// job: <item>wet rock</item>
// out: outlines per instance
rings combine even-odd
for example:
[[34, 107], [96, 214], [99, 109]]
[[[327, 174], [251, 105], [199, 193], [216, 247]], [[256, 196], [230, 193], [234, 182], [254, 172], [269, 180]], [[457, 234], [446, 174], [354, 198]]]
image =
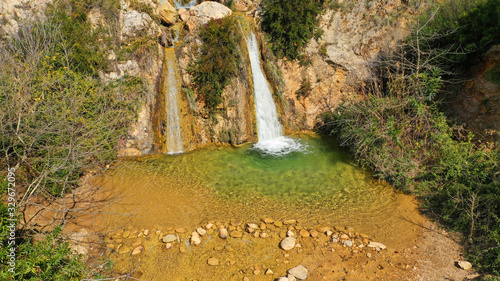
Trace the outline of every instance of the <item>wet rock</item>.
[[372, 248], [376, 248], [377, 250], [381, 250], [386, 249], [386, 246], [381, 243], [377, 242], [370, 242], [368, 245], [368, 247]]
[[141, 253], [146, 249], [142, 246], [142, 245], [135, 248], [134, 249], [131, 254], [133, 256]]
[[333, 237], [332, 235], [332, 242], [334, 243], [338, 243], [339, 242], [339, 238], [338, 235], [334, 235]]
[[169, 235], [165, 235], [162, 239], [162, 240], [164, 243], [168, 243], [176, 241], [178, 238], [178, 236], [174, 234], [167, 234]]
[[212, 266], [215, 266], [219, 264], [219, 263], [218, 259], [214, 258], [209, 258], [207, 261], [208, 264]]
[[285, 237], [280, 243], [280, 247], [284, 250], [290, 250], [294, 248], [296, 243], [296, 239], [293, 237]]
[[310, 236], [313, 237], [317, 237], [319, 235], [318, 231], [317, 231], [313, 229], [310, 231]]
[[297, 221], [294, 219], [289, 219], [282, 222], [286, 225], [291, 225], [296, 223]]
[[472, 264], [470, 262], [464, 261], [457, 261], [456, 264], [459, 268], [466, 270], [468, 270], [472, 268]]
[[263, 218], [262, 221], [267, 224], [271, 224], [275, 221], [273, 219], [269, 218]]
[[180, 227], [182, 228], [177, 228], [174, 230], [178, 233], [185, 233], [187, 231], [186, 228], [184, 228]]
[[265, 232], [263, 232], [260, 234], [260, 238], [267, 238], [268, 236], [269, 235]]
[[324, 233], [328, 236], [330, 236], [334, 233], [330, 230], [329, 230]]
[[193, 232], [191, 235], [190, 241], [191, 245], [199, 245], [201, 243], [201, 239], [198, 233], [199, 232]]
[[236, 238], [241, 238], [243, 235], [243, 233], [239, 231], [235, 230], [236, 231], [232, 231], [230, 234], [231, 237]]
[[222, 228], [220, 229], [219, 230], [219, 237], [223, 239], [227, 239], [228, 235], [228, 233], [227, 229], [223, 228]]
[[317, 230], [322, 233], [326, 233], [327, 231], [331, 231], [331, 228], [327, 226], [319, 226], [318, 225]]
[[119, 254], [125, 254], [129, 252], [130, 250], [131, 249], [127, 246], [122, 246], [124, 247], [120, 247], [120, 249], [118, 251]]
[[353, 242], [350, 240], [344, 240], [343, 242], [342, 240], [342, 245], [346, 247], [351, 247], [353, 246]]
[[150, 230], [149, 229], [145, 229], [143, 233], [145, 235], [143, 236], [148, 236], [150, 232]]
[[253, 223], [249, 223], [248, 225], [247, 223], [247, 230], [250, 234], [251, 233], [258, 229], [259, 227], [258, 225]]
[[296, 281], [297, 280], [296, 277], [290, 274], [288, 274], [287, 279], [288, 277], [288, 281]]
[[283, 225], [284, 224], [280, 221], [276, 221], [272, 224], [274, 224], [274, 226], [278, 227], [282, 227]]
[[295, 237], [295, 233], [291, 230], [288, 230], [286, 234], [286, 236], [291, 237]]
[[308, 271], [306, 267], [302, 265], [297, 266], [289, 270], [288, 271], [289, 274], [295, 277], [300, 280], [306, 279], [307, 277]]
[[340, 237], [340, 239], [345, 240], [349, 239], [350, 238], [349, 235], [345, 234], [342, 234]]
[[202, 236], [203, 236], [207, 233], [206, 230], [200, 227], [198, 228], [196, 229], [198, 230], [196, 230], [199, 235]]
[[303, 237], [309, 237], [310, 235], [309, 231], [306, 230], [306, 229], [302, 229], [299, 231], [299, 235]]

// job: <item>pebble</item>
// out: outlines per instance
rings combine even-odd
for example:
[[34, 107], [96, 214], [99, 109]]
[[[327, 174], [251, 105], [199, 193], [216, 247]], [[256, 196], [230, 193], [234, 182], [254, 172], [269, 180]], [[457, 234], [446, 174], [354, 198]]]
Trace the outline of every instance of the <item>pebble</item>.
[[207, 261], [208, 264], [212, 266], [215, 266], [219, 264], [219, 263], [218, 259], [214, 258], [209, 258]]
[[258, 269], [257, 269], [253, 271], [254, 275], [259, 275], [260, 274], [260, 270]]
[[243, 222], [240, 220], [232, 220], [231, 223], [232, 225], [237, 226], [241, 225]]
[[120, 247], [120, 249], [118, 251], [119, 254], [125, 254], [129, 252], [130, 250], [131, 249], [127, 246], [122, 246], [124, 247]]
[[187, 249], [185, 245], [180, 245], [179, 250], [181, 253], [186, 253], [187, 251]]
[[338, 243], [339, 241], [339, 237], [337, 235], [333, 235], [335, 236], [332, 236], [332, 242], [334, 243]]
[[143, 233], [145, 235], [143, 236], [148, 236], [150, 232], [150, 230], [149, 229], [145, 229]]
[[274, 224], [274, 226], [278, 227], [282, 227], [283, 225], [284, 224], [280, 221], [275, 221]]
[[350, 240], [344, 240], [342, 243], [343, 246], [347, 247], [351, 247], [353, 246], [353, 242]]
[[386, 246], [381, 243], [377, 242], [370, 242], [368, 245], [368, 247], [372, 248], [376, 248], [377, 250], [381, 250], [386, 249]]
[[198, 234], [202, 236], [206, 235], [207, 231], [204, 229], [200, 227], [198, 228], [196, 229], [198, 230], [196, 230]]
[[214, 226], [213, 223], [209, 223], [206, 225], [206, 229], [210, 229]]
[[243, 279], [243, 281], [250, 281], [250, 280], [246, 275]]
[[298, 279], [294, 278], [296, 277], [290, 274], [288, 274], [287, 279], [288, 277], [288, 281], [295, 281]]
[[268, 236], [269, 235], [265, 232], [263, 232], [260, 234], [260, 238], [267, 238]]
[[263, 230], [265, 230], [267, 227], [265, 223], [261, 223], [260, 225], [260, 229]]
[[162, 241], [165, 243], [173, 242], [177, 240], [178, 239], [177, 235], [171, 234], [169, 234], [165, 236], [162, 239]]
[[275, 273], [271, 270], [271, 269], [267, 269], [265, 273], [265, 275], [271, 275]]
[[137, 247], [141, 245], [142, 244], [142, 240], [140, 239], [138, 239], [131, 244], [133, 247]]
[[306, 230], [306, 229], [302, 229], [299, 231], [299, 235], [303, 237], [309, 237], [310, 235], [309, 231]]
[[171, 243], [166, 243], [165, 245], [165, 249], [169, 249], [173, 247], [173, 244]]
[[290, 280], [286, 277], [279, 277], [279, 278], [275, 280], [277, 281], [288, 281]]
[[287, 232], [287, 236], [290, 237], [295, 237], [295, 233], [291, 230], [288, 230]]
[[289, 274], [295, 277], [300, 280], [306, 279], [307, 277], [308, 271], [306, 267], [302, 265], [297, 266], [289, 270], [288, 271]]
[[366, 255], [368, 258], [372, 258], [372, 254], [371, 253], [367, 253]]
[[280, 243], [280, 247], [284, 250], [290, 250], [294, 248], [296, 243], [296, 239], [293, 237], [285, 237]]
[[177, 228], [174, 230], [178, 233], [185, 233], [187, 231], [186, 228], [184, 228], [180, 227], [182, 228]]
[[263, 218], [262, 221], [267, 224], [270, 224], [274, 222], [274, 220], [269, 218]]
[[220, 229], [219, 230], [219, 237], [223, 239], [226, 239], [228, 237], [228, 233], [227, 229], [223, 228], [222, 228]]
[[289, 225], [294, 224], [297, 222], [295, 219], [290, 219], [286, 220], [283, 222], [285, 225]]
[[472, 268], [472, 264], [470, 262], [464, 261], [457, 261], [456, 263], [461, 269], [468, 270]]
[[243, 235], [243, 233], [239, 231], [235, 231], [237, 230], [233, 231], [230, 233], [230, 235], [231, 237], [236, 238], [241, 238]]
[[340, 239], [345, 240], [349, 239], [350, 237], [346, 234], [342, 234], [340, 237]]
[[319, 226], [318, 225], [317, 230], [322, 233], [327, 233], [325, 232], [331, 231], [331, 228], [327, 226]]
[[330, 236], [334, 233], [330, 230], [329, 230], [324, 233], [328, 236]]
[[193, 245], [199, 245], [201, 243], [201, 239], [198, 233], [199, 232], [193, 232], [191, 235], [190, 243]]
[[142, 253], [145, 249], [142, 245], [140, 246], [139, 246], [135, 248], [134, 249], [131, 254], [132, 256], [135, 255]]
[[318, 231], [317, 231], [313, 229], [310, 231], [310, 236], [313, 237], [317, 237], [319, 235]]

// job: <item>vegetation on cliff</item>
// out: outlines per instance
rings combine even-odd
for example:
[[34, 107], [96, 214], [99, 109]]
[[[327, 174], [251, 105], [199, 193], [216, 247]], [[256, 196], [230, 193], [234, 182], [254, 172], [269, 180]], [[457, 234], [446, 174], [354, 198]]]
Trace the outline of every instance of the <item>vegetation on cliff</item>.
[[203, 98], [207, 107], [210, 111], [214, 111], [222, 102], [222, 94], [225, 87], [229, 85], [230, 80], [237, 74], [241, 59], [241, 57], [238, 43], [241, 39], [241, 35], [238, 29], [238, 25], [233, 17], [227, 17], [222, 19], [212, 20], [205, 25], [200, 30], [200, 36], [203, 43], [200, 56], [190, 69], [193, 76], [194, 87]]
[[[327, 112], [323, 116], [327, 125], [324, 129], [337, 135], [342, 145], [349, 148], [357, 162], [373, 171], [375, 176], [387, 180], [403, 190], [420, 195], [429, 211], [433, 212], [442, 222], [454, 229], [464, 233], [469, 251], [469, 259], [483, 271], [500, 274], [500, 155], [497, 144], [477, 145], [472, 134], [467, 132], [461, 127], [450, 124], [439, 108], [435, 97], [443, 87], [446, 78], [451, 77], [461, 65], [457, 63], [470, 59], [472, 51], [484, 51], [486, 47], [499, 42], [498, 22], [499, 12], [491, 13], [491, 9], [498, 9], [498, 0], [466, 1], [448, 1], [437, 13], [424, 15], [405, 45], [381, 66], [382, 82], [366, 88], [366, 95], [361, 101], [351, 100], [337, 108], [335, 112]], [[488, 23], [496, 23], [493, 27]], [[471, 22], [463, 25], [466, 20]]]
[[[106, 54], [99, 39], [112, 40], [103, 30], [92, 31], [85, 14], [90, 10], [89, 1], [56, 1], [47, 11], [45, 18], [27, 19], [20, 24], [18, 32], [0, 42], [0, 133], [1, 171], [15, 170], [15, 190], [19, 196], [16, 203], [20, 212], [31, 198], [37, 196], [53, 203], [79, 185], [82, 175], [94, 172], [116, 158], [116, 148], [119, 138], [126, 134], [126, 129], [136, 110], [136, 97], [141, 91], [141, 80], [125, 76], [120, 82], [104, 84], [98, 76], [98, 71], [107, 68]], [[1, 204], [0, 242], [1, 246], [0, 280], [78, 280], [86, 274], [86, 269], [77, 256], [71, 254], [68, 245], [61, 242], [60, 230], [56, 230], [43, 241], [33, 244], [30, 237], [36, 232], [25, 225], [20, 225], [16, 232], [17, 267], [14, 274], [8, 271], [6, 251], [9, 233], [6, 219], [10, 218]], [[2, 195], [7, 192], [7, 182], [0, 183]], [[20, 221], [24, 219], [21, 212]]]
[[262, 20], [261, 24], [262, 30], [269, 35], [271, 43], [271, 48], [279, 58], [286, 57], [293, 60], [294, 59], [300, 58], [301, 53], [310, 40], [318, 31], [317, 27], [318, 21], [318, 16], [321, 12], [325, 1], [323, 0], [304, 1], [300, 0], [264, 0], [262, 3]]

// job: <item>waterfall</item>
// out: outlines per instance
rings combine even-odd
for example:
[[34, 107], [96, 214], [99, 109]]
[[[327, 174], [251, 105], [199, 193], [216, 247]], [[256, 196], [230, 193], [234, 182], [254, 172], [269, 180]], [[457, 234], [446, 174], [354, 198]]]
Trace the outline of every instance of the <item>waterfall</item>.
[[250, 59], [254, 89], [254, 97], [256, 113], [258, 136], [258, 142], [254, 147], [258, 150], [264, 153], [274, 155], [283, 155], [298, 150], [302, 150], [302, 145], [294, 140], [283, 136], [281, 125], [278, 120], [276, 106], [273, 100], [269, 85], [261, 69], [260, 54], [255, 35], [250, 29], [246, 32], [242, 30], [245, 35], [245, 39]]
[[172, 48], [165, 48], [164, 69], [163, 91], [165, 95], [166, 113], [166, 145], [168, 154], [173, 154], [182, 153], [182, 143], [178, 102], [178, 95], [180, 87], [178, 77], [177, 62], [173, 46]]

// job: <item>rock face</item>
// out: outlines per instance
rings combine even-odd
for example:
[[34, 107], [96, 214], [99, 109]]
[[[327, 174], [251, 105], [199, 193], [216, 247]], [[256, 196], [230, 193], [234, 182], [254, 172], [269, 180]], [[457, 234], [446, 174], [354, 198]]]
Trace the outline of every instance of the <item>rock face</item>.
[[135, 10], [131, 10], [126, 12], [122, 14], [122, 36], [129, 37], [134, 37], [139, 35], [139, 33], [145, 33], [149, 36], [154, 36], [159, 29], [159, 27], [148, 14], [139, 12]]
[[190, 31], [196, 30], [198, 27], [207, 23], [213, 19], [221, 19], [228, 16], [232, 14], [231, 9], [219, 3], [211, 1], [206, 1], [202, 3], [191, 8], [189, 11], [190, 17], [183, 16], [188, 19], [186, 23]]
[[157, 13], [161, 21], [167, 25], [171, 25], [175, 24], [176, 21], [177, 23], [178, 14], [173, 5], [167, 0], [161, 0], [159, 4], [158, 3]]

